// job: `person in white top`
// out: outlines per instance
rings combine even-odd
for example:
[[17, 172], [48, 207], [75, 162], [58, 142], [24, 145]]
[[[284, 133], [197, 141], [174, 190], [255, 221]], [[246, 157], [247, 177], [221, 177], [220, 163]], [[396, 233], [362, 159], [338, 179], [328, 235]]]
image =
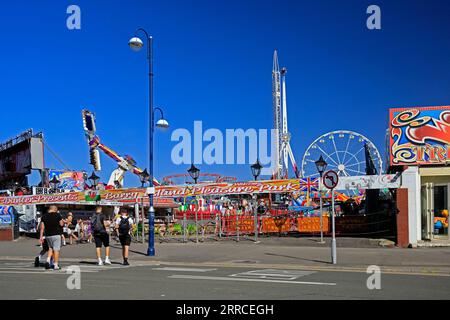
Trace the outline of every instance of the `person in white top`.
[[116, 231], [119, 236], [119, 240], [122, 246], [123, 265], [129, 265], [128, 259], [129, 253], [129, 249], [131, 242], [131, 230], [134, 223], [132, 218], [130, 217], [127, 208], [121, 208], [120, 213], [120, 217], [116, 219], [115, 223], [115, 227]]

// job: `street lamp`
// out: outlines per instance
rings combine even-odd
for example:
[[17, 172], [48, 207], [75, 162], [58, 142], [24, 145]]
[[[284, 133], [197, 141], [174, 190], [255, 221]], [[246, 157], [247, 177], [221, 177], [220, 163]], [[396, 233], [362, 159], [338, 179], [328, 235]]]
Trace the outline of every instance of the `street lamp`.
[[322, 154], [319, 159], [315, 163], [318, 172], [320, 177], [319, 182], [320, 205], [320, 218], [321, 238], [320, 243], [324, 243], [323, 236], [323, 209], [322, 188], [322, 178], [327, 166], [327, 162], [323, 159]]
[[93, 171], [91, 175], [88, 179], [91, 181], [92, 185], [95, 188], [93, 189], [97, 189], [97, 187], [100, 177], [98, 177], [95, 173], [95, 171]]
[[153, 57], [152, 53], [153, 47], [153, 39], [146, 30], [142, 28], [138, 28], [135, 32], [135, 34], [128, 42], [129, 47], [134, 51], [139, 51], [144, 47], [144, 43], [136, 34], [141, 31], [145, 36], [147, 40], [147, 57], [149, 68], [148, 75], [149, 73], [149, 123], [150, 127], [149, 134], [149, 186], [151, 191], [149, 193], [149, 237], [147, 255], [150, 256], [155, 256], [154, 239], [154, 222], [155, 216], [153, 190], [154, 185], [153, 162], [153, 139], [155, 123], [154, 122], [154, 113], [158, 110], [161, 114], [161, 118], [156, 123], [156, 127], [165, 129], [169, 127], [168, 121], [164, 119], [162, 108], [153, 108], [153, 60], [152, 62]]
[[254, 176], [254, 180], [256, 181], [261, 172], [262, 166], [259, 161], [259, 159], [257, 159], [257, 160], [252, 166], [251, 164], [252, 175]]
[[192, 179], [194, 180], [195, 184], [197, 184], [197, 182], [199, 175], [200, 170], [193, 165], [195, 164], [191, 164], [191, 167], [187, 170]]
[[324, 172], [325, 172], [327, 166], [327, 162], [324, 160], [322, 154], [319, 159], [315, 163], [317, 170], [319, 173], [320, 177], [322, 177]]
[[146, 183], [149, 181], [150, 176], [146, 168], [140, 175], [140, 180], [143, 188], [145, 184]]
[[53, 192], [56, 192], [56, 190], [58, 187], [60, 183], [60, 181], [56, 176], [55, 174], [52, 179], [49, 181], [50, 185], [53, 190]]

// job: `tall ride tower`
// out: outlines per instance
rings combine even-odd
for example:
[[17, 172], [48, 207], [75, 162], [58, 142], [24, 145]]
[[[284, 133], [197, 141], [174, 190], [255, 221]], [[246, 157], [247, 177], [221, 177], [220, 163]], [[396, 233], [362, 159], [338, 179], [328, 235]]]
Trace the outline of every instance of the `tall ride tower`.
[[274, 128], [276, 131], [277, 136], [275, 149], [276, 151], [275, 157], [276, 169], [273, 176], [274, 179], [285, 179], [289, 178], [289, 172], [288, 163], [290, 159], [296, 177], [299, 178], [299, 171], [290, 144], [291, 135], [288, 131], [287, 109], [286, 88], [286, 78], [287, 68], [282, 68], [280, 72], [277, 52], [275, 49], [273, 61], [272, 82], [273, 108], [274, 112]]

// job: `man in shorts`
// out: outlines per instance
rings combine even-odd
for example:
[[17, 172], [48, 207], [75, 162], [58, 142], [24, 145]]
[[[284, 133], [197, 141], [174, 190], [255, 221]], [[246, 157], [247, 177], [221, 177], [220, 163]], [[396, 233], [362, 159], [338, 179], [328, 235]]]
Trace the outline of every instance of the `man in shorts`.
[[[105, 264], [112, 265], [109, 257], [110, 253], [109, 235], [107, 231], [110, 225], [110, 222], [106, 216], [102, 212], [102, 206], [97, 206], [95, 215], [91, 219], [95, 245], [96, 247], [96, 253], [98, 261], [97, 265], [101, 266]], [[101, 249], [103, 245], [105, 248], [105, 259], [104, 264], [101, 258]]]
[[132, 218], [130, 217], [127, 208], [121, 208], [120, 217], [117, 218], [115, 222], [115, 227], [116, 231], [119, 236], [119, 240], [122, 246], [123, 265], [127, 266], [129, 265], [128, 258], [129, 253], [129, 249], [131, 242], [131, 230], [134, 223]]
[[61, 242], [62, 226], [64, 225], [64, 221], [58, 211], [58, 209], [55, 205], [51, 205], [48, 210], [46, 214], [44, 214], [41, 220], [40, 229], [40, 242], [43, 246], [44, 240], [44, 235], [49, 248], [47, 256], [47, 261], [45, 265], [45, 269], [50, 269], [50, 264], [52, 257], [54, 262], [53, 270], [60, 270], [59, 263], [60, 252], [61, 246]]
[[[38, 256], [35, 257], [34, 264], [35, 267], [40, 267], [43, 257], [48, 253], [49, 249], [49, 247], [47, 241], [46, 242], [45, 237], [44, 235], [44, 240], [42, 244], [40, 244], [41, 250]], [[41, 222], [41, 217], [39, 217], [38, 220], [38, 224], [37, 229], [40, 234]], [[50, 263], [52, 267], [53, 265], [53, 261], [51, 261]]]

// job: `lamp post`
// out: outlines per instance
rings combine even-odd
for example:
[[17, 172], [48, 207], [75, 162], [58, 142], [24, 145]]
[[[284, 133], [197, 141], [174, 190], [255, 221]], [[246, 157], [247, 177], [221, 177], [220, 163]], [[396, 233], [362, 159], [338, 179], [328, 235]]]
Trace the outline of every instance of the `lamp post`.
[[195, 164], [191, 164], [191, 167], [187, 170], [192, 179], [194, 180], [195, 184], [197, 184], [197, 181], [199, 176], [200, 170], [193, 165]]
[[95, 171], [93, 171], [91, 175], [88, 179], [91, 181], [92, 185], [95, 188], [93, 189], [97, 189], [97, 187], [100, 177], [98, 177], [95, 173]]
[[138, 32], [142, 32], [145, 36], [147, 40], [147, 58], [149, 66], [148, 76], [149, 74], [149, 123], [150, 127], [149, 134], [149, 185], [150, 189], [149, 196], [149, 237], [147, 255], [150, 256], [155, 256], [154, 239], [154, 218], [155, 218], [153, 190], [154, 185], [153, 162], [153, 138], [155, 122], [154, 121], [154, 111], [159, 110], [161, 114], [161, 119], [157, 121], [156, 126], [160, 128], [168, 128], [169, 126], [168, 122], [164, 118], [162, 108], [153, 108], [153, 58], [152, 54], [153, 48], [153, 39], [146, 30], [142, 28], [138, 28], [135, 32], [135, 36], [129, 40], [129, 46], [134, 51], [138, 51], [142, 49], [144, 45], [143, 41], [136, 36]]
[[52, 179], [49, 182], [51, 187], [53, 191], [53, 193], [55, 193], [60, 183], [60, 181], [56, 176], [55, 174]]
[[257, 179], [261, 172], [262, 166], [259, 161], [259, 159], [257, 159], [255, 163], [252, 165], [251, 166], [252, 175], [254, 176], [254, 180], [257, 181]]
[[322, 180], [323, 174], [326, 169], [327, 165], [327, 162], [323, 159], [322, 154], [319, 159], [315, 163], [318, 172], [320, 177], [319, 182], [320, 203], [320, 218], [321, 238], [320, 243], [324, 243], [323, 236], [323, 209], [322, 190]]

